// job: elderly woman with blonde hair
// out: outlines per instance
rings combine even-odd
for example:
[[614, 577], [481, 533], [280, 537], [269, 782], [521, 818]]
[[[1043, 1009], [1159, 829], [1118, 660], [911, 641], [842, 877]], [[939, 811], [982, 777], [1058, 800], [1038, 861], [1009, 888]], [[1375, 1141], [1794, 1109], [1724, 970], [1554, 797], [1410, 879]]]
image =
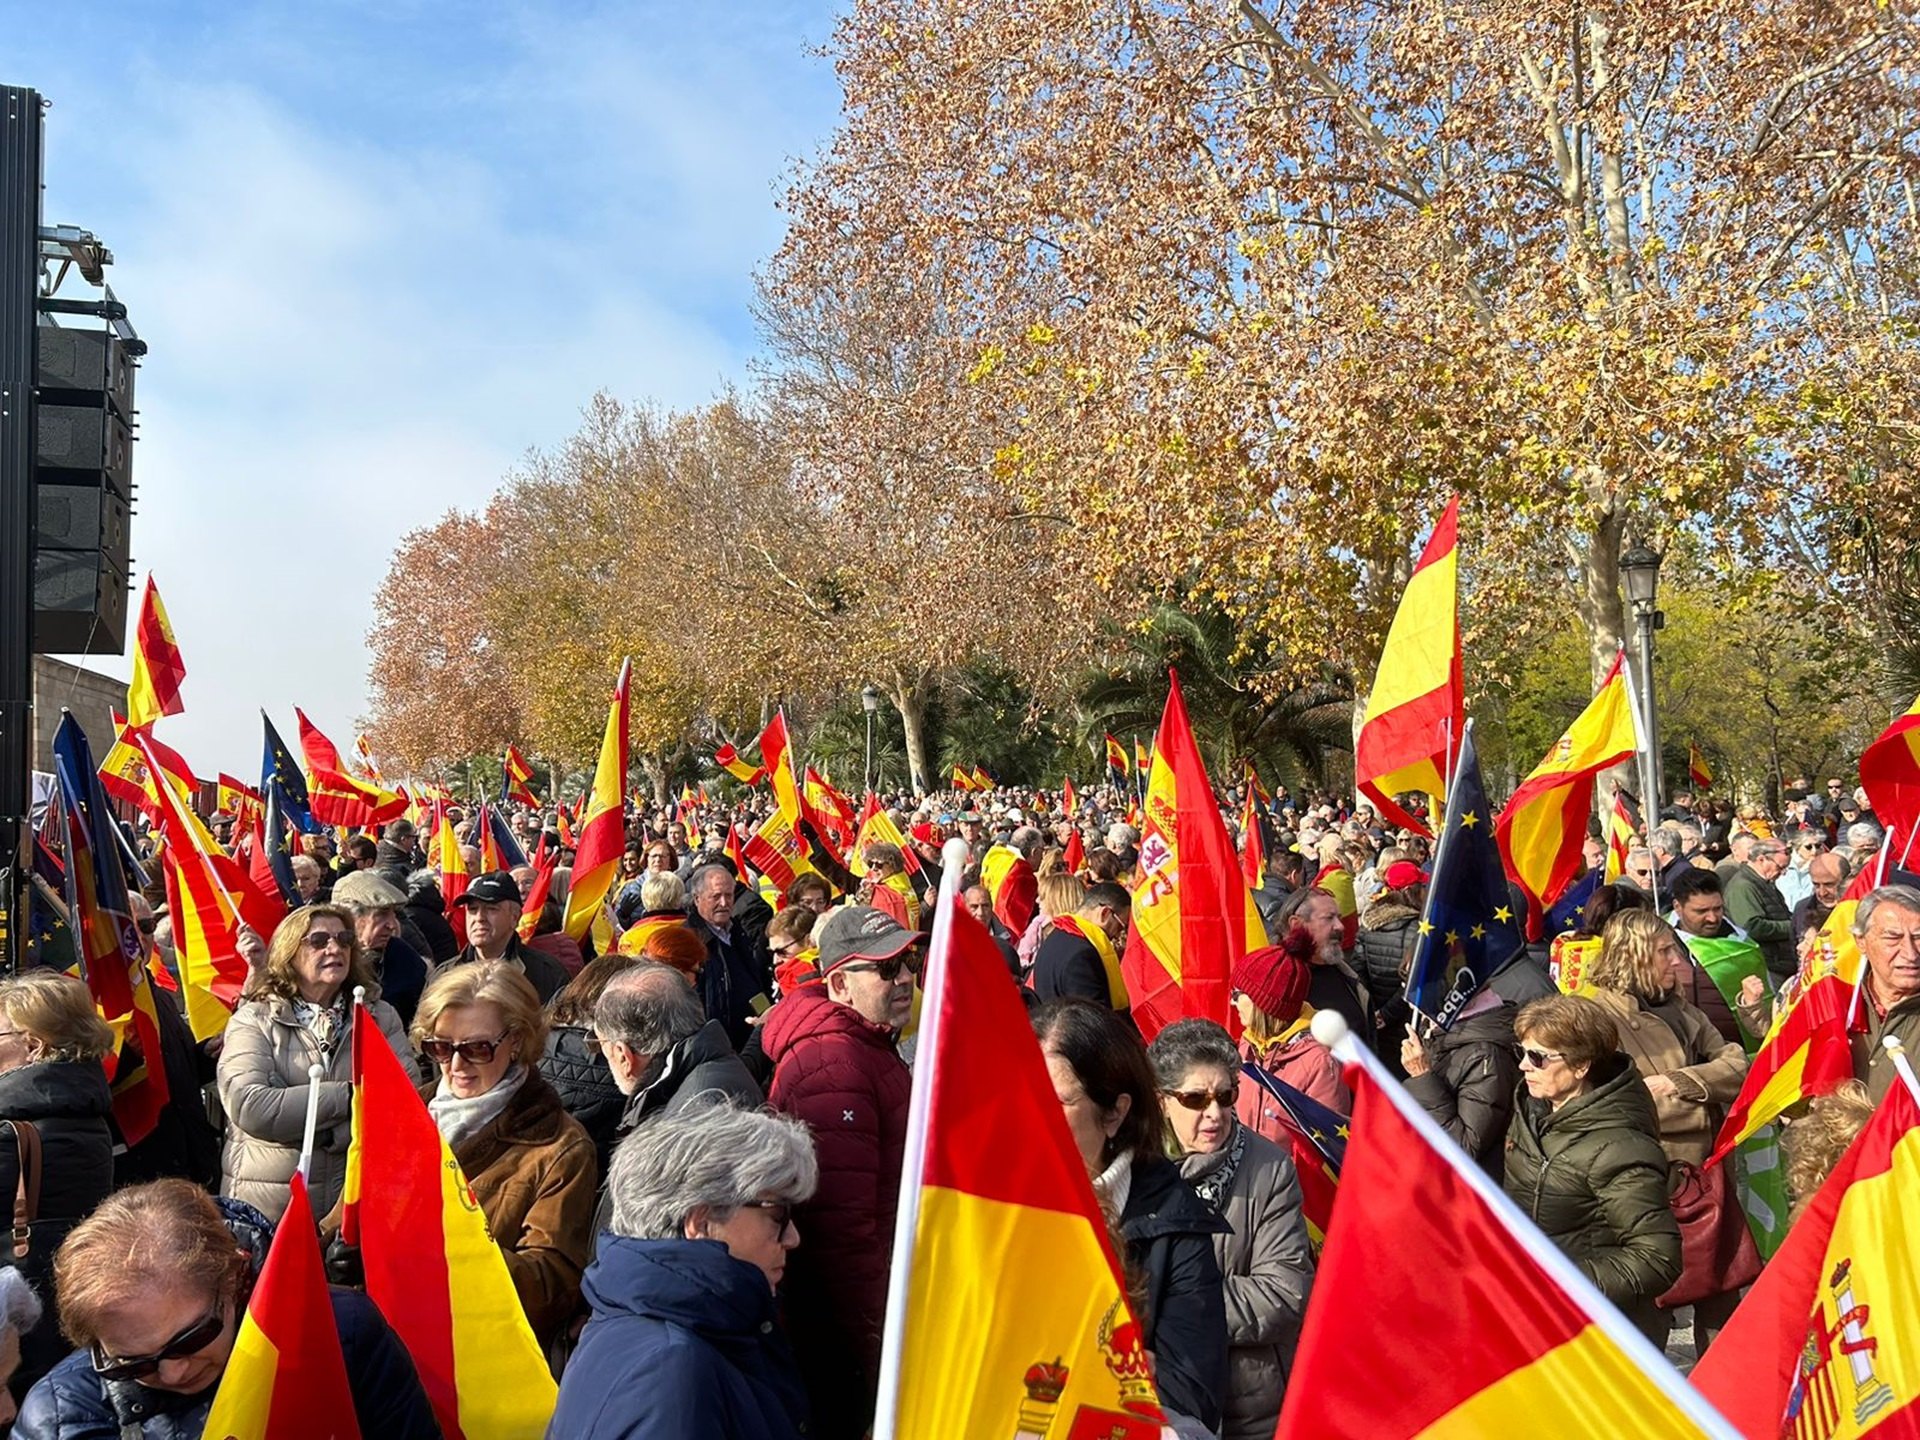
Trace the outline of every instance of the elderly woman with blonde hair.
[[533, 987], [516, 967], [504, 961], [480, 961], [448, 967], [429, 983], [415, 1016], [412, 1036], [440, 1074], [427, 1105], [469, 1184], [506, 1261], [528, 1319], [543, 1344], [564, 1330], [579, 1303], [581, 1274], [590, 1254], [598, 1172], [594, 1143], [538, 1069], [548, 1025]]
[[[350, 1132], [352, 1000], [355, 988], [363, 989], [372, 1018], [397, 1055], [412, 1068], [413, 1059], [398, 1012], [383, 1000], [350, 909], [319, 903], [295, 910], [275, 929], [264, 963], [250, 976], [227, 1030], [217, 1069], [217, 1088], [229, 1122], [222, 1166], [222, 1193], [249, 1203], [277, 1221], [289, 1201], [289, 1182], [299, 1162], [310, 1093], [318, 1085], [318, 1132], [306, 1181], [316, 1213], [323, 1213], [341, 1197]], [[323, 1072], [317, 1081], [309, 1077], [314, 1064]]]

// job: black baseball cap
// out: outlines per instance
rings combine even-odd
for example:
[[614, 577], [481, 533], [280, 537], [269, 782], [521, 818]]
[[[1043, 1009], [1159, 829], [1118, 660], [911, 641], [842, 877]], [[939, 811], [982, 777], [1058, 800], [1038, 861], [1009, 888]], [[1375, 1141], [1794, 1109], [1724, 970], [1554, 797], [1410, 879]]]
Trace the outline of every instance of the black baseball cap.
[[518, 904], [524, 903], [520, 888], [509, 872], [496, 871], [484, 874], [473, 880], [465, 892], [453, 902], [457, 906], [484, 903], [498, 903], [508, 901]]

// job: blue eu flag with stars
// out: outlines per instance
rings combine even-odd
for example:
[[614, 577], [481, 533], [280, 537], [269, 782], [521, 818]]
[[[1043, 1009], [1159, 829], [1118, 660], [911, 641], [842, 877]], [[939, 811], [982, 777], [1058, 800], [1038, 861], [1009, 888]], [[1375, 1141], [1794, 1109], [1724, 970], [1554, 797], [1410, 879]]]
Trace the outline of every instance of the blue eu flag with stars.
[[1425, 913], [1421, 921], [1406, 992], [1410, 1005], [1447, 1028], [1486, 980], [1524, 950], [1524, 941], [1513, 909], [1506, 874], [1494, 835], [1494, 812], [1487, 797], [1469, 724], [1463, 734], [1434, 858]]
[[295, 833], [318, 833], [321, 827], [311, 814], [306, 783], [301, 767], [293, 759], [269, 718], [263, 712], [264, 744], [261, 790], [264, 812], [264, 839], [271, 870], [282, 891], [282, 898], [290, 904], [298, 903], [298, 894], [291, 868]]

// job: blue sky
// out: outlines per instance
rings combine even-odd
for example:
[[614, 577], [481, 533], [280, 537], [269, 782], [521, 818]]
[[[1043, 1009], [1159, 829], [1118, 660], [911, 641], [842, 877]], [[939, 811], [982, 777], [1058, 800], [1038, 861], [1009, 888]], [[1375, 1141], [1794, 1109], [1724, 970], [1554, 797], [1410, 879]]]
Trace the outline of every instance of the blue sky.
[[[397, 0], [242, 5], [163, 0], [84, 6], [56, 25], [43, 7], [0, 0], [8, 37], [4, 83], [36, 86], [49, 98], [46, 221], [91, 228], [116, 254], [108, 279], [152, 349], [139, 375], [134, 576], [156, 575], [189, 666], [184, 713], [162, 729], [202, 774], [257, 771], [263, 706], [290, 737], [296, 702], [345, 748], [364, 708], [370, 602], [397, 538], [453, 509], [480, 506], [521, 455], [564, 439], [595, 390], [677, 406], [698, 404], [743, 374], [755, 343], [748, 311], [752, 271], [779, 243], [778, 195], [791, 162], [818, 150], [839, 115], [832, 70], [809, 51], [826, 40], [836, 9], [828, 0], [713, 4], [506, 4]], [[96, 656], [82, 662], [124, 676], [126, 660]]]

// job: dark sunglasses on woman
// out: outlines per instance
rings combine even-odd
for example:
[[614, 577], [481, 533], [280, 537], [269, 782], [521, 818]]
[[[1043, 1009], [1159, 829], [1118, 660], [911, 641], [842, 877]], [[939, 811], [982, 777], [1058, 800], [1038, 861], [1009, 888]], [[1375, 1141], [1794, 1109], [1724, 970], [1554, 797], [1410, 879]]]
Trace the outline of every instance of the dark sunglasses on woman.
[[456, 1055], [472, 1064], [486, 1064], [492, 1062], [498, 1046], [508, 1037], [504, 1033], [498, 1037], [455, 1042], [439, 1039], [430, 1039], [422, 1042], [422, 1051], [437, 1064], [449, 1064]]
[[149, 1355], [117, 1359], [108, 1357], [95, 1345], [92, 1350], [92, 1367], [102, 1379], [113, 1381], [137, 1380], [153, 1375], [164, 1361], [187, 1358], [205, 1349], [224, 1331], [226, 1321], [218, 1309], [180, 1332], [157, 1351]]

